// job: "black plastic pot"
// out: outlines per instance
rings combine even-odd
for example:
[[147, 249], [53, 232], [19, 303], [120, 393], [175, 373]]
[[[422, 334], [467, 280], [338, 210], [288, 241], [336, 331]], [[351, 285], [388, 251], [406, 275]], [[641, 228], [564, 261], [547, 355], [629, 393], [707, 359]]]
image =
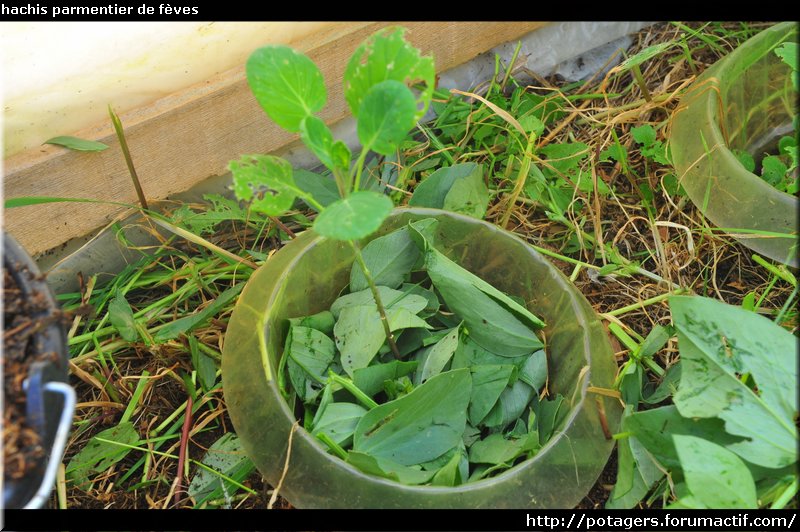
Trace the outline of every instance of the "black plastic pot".
[[[13, 237], [4, 232], [3, 237], [3, 264], [17, 283], [25, 298], [40, 297], [45, 305], [37, 305], [38, 311], [30, 318], [45, 325], [27, 340], [36, 353], [50, 354], [42, 357], [30, 357], [33, 361], [27, 367], [27, 376], [22, 384], [26, 398], [26, 419], [29, 427], [38, 434], [45, 453], [43, 459], [21, 479], [4, 478], [3, 493], [4, 508], [39, 508], [45, 503], [53, 486], [58, 465], [61, 461], [75, 406], [75, 391], [67, 384], [68, 356], [66, 331], [59, 316], [59, 306], [32, 259]], [[9, 399], [4, 396], [4, 404]]]

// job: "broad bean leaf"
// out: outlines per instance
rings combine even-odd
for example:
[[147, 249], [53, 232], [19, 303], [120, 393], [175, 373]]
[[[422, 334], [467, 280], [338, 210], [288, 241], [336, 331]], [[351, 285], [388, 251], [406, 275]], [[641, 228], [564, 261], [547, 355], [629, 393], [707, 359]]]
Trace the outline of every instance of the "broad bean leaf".
[[378, 31], [362, 43], [352, 56], [344, 72], [344, 94], [353, 115], [359, 117], [364, 99], [372, 87], [386, 80], [393, 80], [408, 85], [421, 81], [424, 86], [415, 101], [415, 121], [421, 119], [426, 112], [435, 87], [435, 70], [433, 58], [429, 56], [421, 57], [419, 51], [404, 39], [405, 28], [391, 27]]
[[686, 482], [694, 500], [698, 501], [708, 508], [749, 508], [754, 509], [758, 507], [755, 483], [750, 472], [745, 464], [737, 455], [723, 447], [704, 439], [688, 435], [672, 435], [681, 464]]
[[632, 413], [624, 417], [622, 424], [622, 430], [631, 433], [661, 465], [669, 469], [676, 469], [681, 467], [671, 435], [689, 435], [708, 440], [723, 446], [742, 440], [725, 432], [723, 422], [716, 418], [696, 418], [690, 419], [681, 416], [677, 408], [673, 405]]
[[298, 326], [292, 326], [287, 336], [284, 356], [288, 357], [287, 362], [290, 379], [295, 390], [304, 402], [314, 401], [322, 384], [326, 381], [328, 368], [333, 361], [335, 353], [334, 342], [322, 332], [308, 327]]
[[437, 471], [427, 471], [418, 468], [400, 464], [390, 459], [382, 457], [376, 457], [366, 453], [355, 451], [348, 451], [347, 462], [365, 473], [393, 480], [406, 485], [415, 485], [424, 484], [430, 481], [434, 476]]
[[330, 403], [324, 409], [322, 414], [315, 423], [312, 433], [315, 435], [322, 433], [327, 434], [333, 441], [342, 446], [348, 445], [359, 421], [368, 410], [359, 405], [351, 403]]
[[435, 376], [406, 395], [372, 409], [360, 421], [355, 431], [353, 450], [369, 454], [377, 458], [385, 458], [403, 465], [419, 464], [435, 459], [458, 445], [466, 426], [466, 414], [472, 387], [471, 377], [468, 368], [446, 372]]
[[536, 408], [536, 418], [541, 445], [543, 445], [550, 440], [555, 430], [568, 412], [568, 406], [564, 404], [564, 397], [559, 394], [552, 399], [540, 401]]
[[548, 370], [546, 354], [544, 350], [539, 350], [530, 355], [521, 366], [519, 372], [519, 379], [531, 386], [535, 390], [540, 390], [546, 383], [548, 375]]
[[300, 129], [303, 119], [318, 112], [326, 103], [326, 89], [321, 72], [311, 59], [299, 52], [285, 45], [273, 45], [260, 48], [253, 52], [246, 63], [246, 76], [255, 98], [270, 118], [280, 126], [292, 132], [296, 132]]
[[478, 463], [495, 465], [502, 464], [511, 464], [517, 458], [528, 452], [535, 450], [539, 448], [539, 435], [535, 432], [531, 432], [519, 438], [506, 438], [500, 433], [491, 434], [482, 440], [476, 442], [470, 447], [469, 454], [469, 458], [472, 463]]
[[290, 162], [278, 157], [267, 155], [243, 155], [240, 160], [230, 161], [229, 168], [232, 173], [234, 190], [236, 196], [239, 200], [250, 201], [253, 209], [271, 216], [278, 216], [290, 209], [297, 196], [304, 193], [295, 185]]
[[194, 499], [196, 505], [201, 505], [205, 502], [222, 498], [234, 494], [238, 488], [228, 480], [223, 479], [221, 474], [238, 482], [245, 481], [255, 469], [255, 465], [246, 454], [238, 437], [234, 434], [229, 432], [224, 434], [209, 447], [201, 462], [218, 473], [202, 468], [198, 468], [190, 483], [188, 490], [189, 496]]
[[292, 326], [297, 326], [308, 327], [329, 335], [333, 332], [335, 321], [334, 315], [327, 309], [316, 314], [297, 318], [291, 318], [288, 320]]
[[501, 394], [497, 402], [487, 415], [483, 418], [482, 425], [491, 428], [504, 428], [519, 418], [523, 413], [534, 396], [534, 390], [527, 384], [518, 379], [513, 385], [504, 389]]
[[476, 343], [495, 354], [512, 357], [530, 353], [544, 346], [533, 330], [543, 327], [543, 322], [510, 298], [478, 277], [463, 268], [432, 247], [427, 247], [425, 251], [425, 265], [433, 284], [439, 292], [450, 310], [463, 319], [469, 334]]
[[133, 424], [129, 421], [125, 421], [116, 426], [102, 431], [95, 435], [77, 454], [72, 457], [66, 467], [66, 478], [72, 481], [74, 485], [83, 490], [87, 490], [90, 482], [90, 475], [103, 472], [119, 461], [126, 457], [131, 450], [130, 446], [139, 444], [139, 436]]
[[459, 212], [477, 218], [483, 218], [487, 209], [489, 198], [489, 194], [483, 179], [483, 167], [475, 163], [461, 163], [434, 171], [417, 186], [412, 197], [409, 201], [409, 205], [414, 206], [436, 208]]
[[337, 240], [356, 240], [366, 237], [378, 229], [390, 213], [393, 207], [393, 203], [387, 196], [371, 191], [359, 191], [351, 194], [346, 198], [340, 199], [329, 205], [325, 209], [315, 220], [313, 229], [322, 236]]
[[[416, 245], [410, 237], [408, 227], [403, 227], [386, 235], [376, 238], [368, 243], [362, 250], [363, 259], [376, 284], [394, 289], [399, 287], [410, 273], [413, 267], [419, 260], [421, 255]], [[368, 288], [368, 283], [361, 268], [354, 264], [350, 277], [350, 292], [356, 292]]]
[[[682, 369], [680, 385], [673, 401], [683, 417], [718, 417], [725, 421], [725, 429], [728, 433], [746, 438], [739, 442], [727, 444], [727, 448], [751, 463], [777, 469], [797, 461], [797, 428], [795, 424], [798, 409], [796, 347], [796, 337], [763, 316], [712, 299], [694, 296], [672, 296], [669, 301], [674, 323], [677, 330]], [[758, 393], [750, 389], [739, 377], [748, 372], [757, 385]]]
[[471, 425], [478, 426], [495, 405], [503, 391], [507, 388], [515, 367], [511, 365], [480, 365], [471, 367], [473, 387], [468, 412], [468, 418]]
[[[361, 306], [349, 306], [342, 309], [334, 329], [335, 343], [341, 354], [341, 366], [348, 375], [353, 376], [354, 370], [368, 366], [386, 340], [385, 330], [381, 321], [377, 308], [374, 304]], [[386, 310], [388, 323], [391, 331], [408, 328], [431, 328], [424, 320], [403, 307], [393, 307]]]
[[382, 364], [376, 364], [353, 370], [353, 380], [356, 386], [367, 395], [373, 396], [383, 390], [384, 382], [394, 380], [413, 373], [419, 364], [415, 361], [406, 361], [394, 360], [390, 362]]
[[456, 450], [448, 462], [437, 471], [431, 481], [431, 485], [438, 486], [452, 487], [460, 484], [463, 482], [461, 472], [462, 467], [461, 466], [464, 456], [460, 450]]
[[455, 327], [436, 343], [425, 348], [419, 358], [420, 363], [419, 368], [415, 375], [415, 384], [418, 385], [427, 381], [432, 377], [441, 373], [451, 359], [458, 345], [458, 341], [460, 327]]
[[[383, 286], [377, 286], [378, 293], [385, 308], [404, 308], [415, 314], [426, 308], [427, 302], [425, 298], [418, 295], [408, 293]], [[335, 300], [331, 306], [330, 311], [337, 320], [341, 312], [345, 307], [376, 305], [370, 288], [366, 289], [341, 296]]]
[[410, 89], [400, 82], [392, 80], [387, 80], [372, 86], [363, 99], [361, 103], [357, 121], [357, 134], [364, 150], [372, 150], [383, 155], [391, 155], [413, 126], [415, 122], [415, 101], [414, 96]]
[[[664, 474], [642, 444], [634, 437], [628, 437], [619, 441], [617, 445], [617, 461], [618, 465], [616, 481], [612, 492], [605, 506], [608, 509], [629, 509], [635, 507], [649, 491], [655, 482], [661, 479]], [[627, 406], [623, 419], [633, 412], [633, 407]]]

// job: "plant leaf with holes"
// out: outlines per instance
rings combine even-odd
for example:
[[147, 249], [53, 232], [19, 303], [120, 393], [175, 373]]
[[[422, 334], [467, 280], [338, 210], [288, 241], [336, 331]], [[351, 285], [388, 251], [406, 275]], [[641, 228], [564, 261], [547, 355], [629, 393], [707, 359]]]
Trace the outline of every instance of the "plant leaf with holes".
[[249, 85], [255, 98], [270, 118], [281, 127], [292, 132], [299, 131], [303, 119], [318, 112], [326, 103], [326, 89], [322, 75], [318, 67], [305, 55], [285, 45], [272, 45], [257, 49], [250, 56], [246, 64], [246, 74]]
[[231, 161], [229, 165], [233, 178], [234, 192], [239, 200], [250, 201], [253, 209], [271, 216], [279, 216], [290, 208], [298, 195], [305, 195], [295, 184], [292, 175], [292, 167], [287, 161], [278, 157], [265, 155], [244, 155], [237, 161]]
[[420, 80], [424, 85], [415, 100], [414, 121], [421, 119], [427, 110], [435, 87], [435, 70], [433, 58], [429, 56], [421, 56], [419, 51], [404, 39], [405, 28], [391, 27], [380, 30], [365, 40], [356, 50], [351, 57], [344, 73], [344, 94], [353, 115], [358, 118], [363, 100], [372, 87], [386, 80], [393, 80], [408, 86]]
[[[739, 442], [727, 444], [726, 448], [750, 462], [764, 467], [779, 468], [796, 462], [798, 436], [795, 421], [798, 410], [797, 385], [796, 338], [790, 333], [763, 316], [708, 298], [696, 296], [672, 296], [669, 301], [678, 338], [682, 369], [680, 385], [673, 399], [682, 416], [705, 418], [718, 417], [725, 421], [726, 432], [746, 439]], [[748, 372], [757, 385], [757, 393], [739, 378]]]
[[313, 228], [318, 234], [335, 240], [356, 240], [366, 237], [378, 229], [389, 215], [393, 207], [393, 203], [387, 196], [371, 191], [358, 191], [327, 206], [323, 212], [315, 220]]

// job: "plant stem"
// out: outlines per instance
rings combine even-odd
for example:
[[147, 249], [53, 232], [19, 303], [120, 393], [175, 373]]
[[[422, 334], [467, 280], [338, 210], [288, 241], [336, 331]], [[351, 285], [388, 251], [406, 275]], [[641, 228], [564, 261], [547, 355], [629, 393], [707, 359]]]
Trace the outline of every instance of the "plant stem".
[[109, 104], [108, 110], [117, 136], [134, 186], [142, 208], [148, 210], [148, 205], [131, 157], [126, 140], [121, 122], [118, 116]]
[[688, 289], [679, 288], [679, 289], [652, 297], [647, 299], [603, 314], [603, 316], [611, 316], [616, 317], [649, 305], [660, 302], [671, 296], [688, 293]]
[[381, 300], [377, 287], [365, 262], [357, 243], [352, 241], [348, 241], [355, 253], [356, 259], [368, 283], [375, 301], [389, 346], [396, 359], [402, 359], [393, 337], [384, 306]]
[[320, 440], [320, 441], [329, 447], [332, 452], [342, 460], [347, 460], [348, 455], [346, 451], [339, 445], [334, 441], [325, 433], [320, 433], [315, 436]]
[[329, 371], [329, 380], [341, 386], [353, 395], [361, 403], [370, 410], [378, 406], [378, 404], [355, 385], [351, 380]]
[[770, 509], [783, 509], [786, 505], [797, 494], [798, 488], [798, 479], [799, 478], [795, 477], [791, 484], [782, 493], [773, 503], [770, 507]]
[[369, 150], [369, 148], [365, 146], [362, 149], [356, 162], [355, 167], [356, 170], [355, 179], [350, 188], [351, 191], [358, 191], [360, 187], [361, 176], [363, 171], [364, 163], [367, 154]]

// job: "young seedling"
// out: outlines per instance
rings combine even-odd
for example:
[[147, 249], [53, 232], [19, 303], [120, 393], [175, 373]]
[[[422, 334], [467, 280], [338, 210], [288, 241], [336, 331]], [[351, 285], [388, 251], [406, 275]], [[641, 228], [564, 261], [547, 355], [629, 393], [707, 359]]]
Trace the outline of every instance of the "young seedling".
[[[251, 208], [271, 216], [281, 216], [299, 198], [319, 212], [312, 228], [321, 236], [349, 243], [372, 291], [390, 347], [395, 356], [399, 356], [377, 288], [363, 259], [357, 241], [376, 231], [391, 212], [394, 203], [386, 196], [375, 191], [361, 190], [363, 171], [367, 154], [371, 151], [387, 156], [392, 154], [414, 125], [427, 111], [434, 89], [435, 71], [432, 57], [424, 57], [404, 39], [404, 28], [390, 27], [373, 34], [353, 53], [344, 75], [344, 96], [357, 123], [357, 131], [362, 150], [353, 164], [351, 150], [343, 141], [334, 139], [331, 131], [317, 115], [327, 101], [326, 89], [320, 69], [305, 55], [285, 45], [274, 45], [260, 48], [251, 55], [246, 66], [247, 80], [256, 99], [274, 123], [293, 133], [299, 133], [303, 142], [331, 172], [341, 198], [325, 207], [309, 193], [295, 184], [290, 163], [279, 157], [268, 155], [246, 155], [230, 164], [237, 199], [251, 202]], [[415, 93], [408, 86], [420, 83], [422, 87]]]

